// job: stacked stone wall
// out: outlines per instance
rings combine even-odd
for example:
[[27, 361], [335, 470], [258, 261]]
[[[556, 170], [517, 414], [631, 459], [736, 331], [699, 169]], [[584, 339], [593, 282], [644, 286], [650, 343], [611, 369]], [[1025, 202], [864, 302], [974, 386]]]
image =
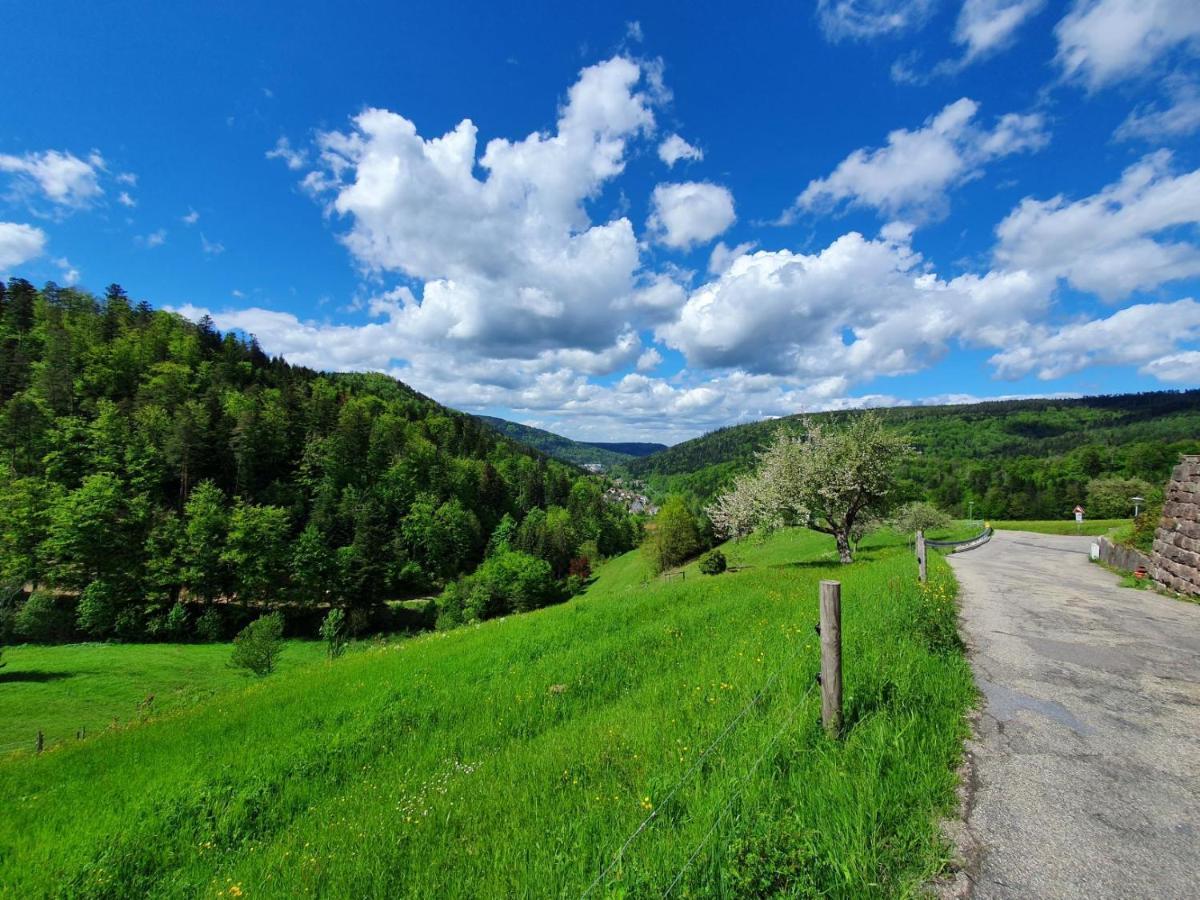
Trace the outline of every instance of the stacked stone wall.
[[1162, 518], [1156, 533], [1153, 548], [1153, 579], [1162, 587], [1185, 595], [1200, 596], [1200, 454], [1185, 457], [1174, 471], [1166, 492]]

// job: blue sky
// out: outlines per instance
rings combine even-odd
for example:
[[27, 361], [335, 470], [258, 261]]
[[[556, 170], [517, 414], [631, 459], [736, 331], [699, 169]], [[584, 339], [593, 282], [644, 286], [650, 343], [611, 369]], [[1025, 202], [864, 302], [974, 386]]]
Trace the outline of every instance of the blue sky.
[[256, 334], [268, 351], [317, 368], [386, 370], [446, 404], [539, 425], [579, 438], [676, 441], [720, 425], [806, 410], [1003, 396], [1115, 392], [1200, 386], [1200, 108], [1200, 7], [1192, 0], [831, 0], [814, 4], [584, 4], [426, 4], [24, 4], [5, 13], [7, 46], [25, 48], [0, 84], [0, 273], [101, 289], [117, 280], [135, 297]]

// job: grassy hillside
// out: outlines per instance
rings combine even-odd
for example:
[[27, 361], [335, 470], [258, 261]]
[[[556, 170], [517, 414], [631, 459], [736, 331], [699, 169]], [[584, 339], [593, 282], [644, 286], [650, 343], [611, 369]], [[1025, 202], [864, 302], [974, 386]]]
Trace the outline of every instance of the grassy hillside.
[[554, 458], [578, 465], [597, 464], [611, 467], [638, 457], [643, 457], [666, 449], [666, 445], [650, 443], [610, 442], [581, 442], [541, 429], [490, 416], [479, 416], [479, 418], [501, 434]]
[[[740, 896], [781, 891], [851, 897], [906, 894], [944, 861], [933, 817], [951, 804], [965, 709], [973, 695], [969, 670], [952, 642], [954, 621], [949, 568], [935, 556], [933, 586], [919, 590], [910, 551], [893, 538], [878, 537], [849, 568], [835, 565], [829, 538], [794, 531], [728, 548], [735, 574], [649, 580], [644, 558], [633, 552], [606, 564], [586, 594], [567, 604], [351, 655], [335, 663], [304, 667], [225, 692], [171, 717], [0, 764], [0, 795], [10, 798], [0, 822], [0, 883], [10, 895], [153, 896], [579, 896], [651, 810], [660, 810], [599, 887], [598, 895], [660, 895], [697, 850], [677, 889], [680, 896]], [[847, 734], [840, 744], [823, 737], [815, 692], [817, 581], [832, 575], [844, 583]], [[760, 691], [760, 698], [699, 768], [697, 757]]]
[[[901, 472], [898, 499], [929, 499], [957, 515], [965, 515], [972, 500], [975, 516], [1011, 519], [1068, 519], [1075, 504], [1086, 502], [1087, 482], [1098, 477], [1137, 477], [1158, 485], [1165, 482], [1180, 453], [1200, 451], [1200, 389], [1066, 400], [1003, 401], [961, 406], [891, 408], [878, 411], [885, 423], [910, 435], [918, 454]], [[734, 474], [752, 466], [756, 453], [768, 445], [779, 428], [800, 426], [799, 416], [724, 428], [624, 466], [634, 476], [643, 478], [655, 493], [679, 492], [705, 501], [716, 495]], [[814, 414], [820, 420], [860, 413]]]

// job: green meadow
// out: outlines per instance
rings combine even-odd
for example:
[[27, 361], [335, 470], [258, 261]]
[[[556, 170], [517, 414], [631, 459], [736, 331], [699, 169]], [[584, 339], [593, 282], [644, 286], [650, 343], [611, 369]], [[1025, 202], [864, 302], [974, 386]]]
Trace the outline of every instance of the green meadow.
[[[111, 720], [99, 695], [112, 691], [112, 709], [126, 711], [144, 689], [184, 698], [141, 722], [58, 743], [43, 755], [17, 754], [0, 763], [0, 892], [7, 896], [304, 897], [327, 896], [500, 897], [657, 896], [891, 896], [912, 894], [948, 860], [935, 820], [950, 811], [973, 681], [956, 639], [953, 577], [941, 556], [931, 556], [931, 583], [922, 589], [907, 542], [886, 534], [867, 539], [855, 564], [838, 566], [830, 537], [795, 531], [724, 548], [735, 571], [705, 577], [690, 565], [682, 578], [654, 578], [636, 551], [602, 566], [585, 594], [559, 607], [356, 650], [333, 664], [320, 660], [317, 645], [289, 645], [279, 673], [254, 681], [224, 669], [229, 646], [78, 646], [12, 650], [3, 687], [5, 724], [21, 737], [51, 711], [71, 733], [84, 708]], [[817, 587], [823, 577], [842, 580], [846, 727], [839, 741], [827, 739], [819, 725]], [[76, 672], [67, 678], [22, 681], [20, 671]], [[120, 688], [122, 656], [142, 681]], [[649, 822], [618, 857], [619, 848], [649, 816]]]
[[[127, 727], [158, 716], [178, 713], [224, 690], [247, 687], [252, 677], [229, 666], [231, 644], [138, 644], [90, 643], [64, 646], [23, 645], [3, 648], [5, 667], [0, 669], [0, 753], [32, 750], [37, 732], [42, 731], [47, 746], [96, 734], [106, 729]], [[325, 659], [325, 645], [310, 641], [289, 641], [281, 659], [281, 674]]]
[[1073, 519], [1065, 520], [1024, 521], [1020, 520], [1008, 520], [994, 521], [990, 523], [996, 530], [1019, 531], [1057, 535], [1072, 535], [1079, 534], [1091, 536], [1105, 535], [1117, 529], [1131, 525], [1131, 519], [1102, 519], [1086, 520], [1078, 525]]

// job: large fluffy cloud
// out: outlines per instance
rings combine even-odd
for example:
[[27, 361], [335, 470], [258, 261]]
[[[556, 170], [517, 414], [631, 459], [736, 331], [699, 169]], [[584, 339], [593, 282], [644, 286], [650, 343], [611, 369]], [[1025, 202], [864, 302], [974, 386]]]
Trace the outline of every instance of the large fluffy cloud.
[[46, 241], [46, 234], [40, 229], [29, 225], [9, 222], [0, 222], [0, 273], [5, 273], [11, 269], [39, 256], [44, 252]]
[[997, 345], [1049, 302], [1047, 286], [1023, 272], [966, 275], [947, 281], [930, 272], [908, 242], [909, 230], [892, 226], [874, 241], [851, 231], [819, 252], [806, 255], [785, 250], [748, 253], [735, 258], [720, 276], [692, 293], [676, 321], [658, 328], [659, 337], [685, 354], [691, 366], [736, 367], [749, 371], [814, 379], [836, 377], [858, 381], [917, 370], [940, 356], [952, 339]]
[[1073, 286], [1111, 301], [1121, 299], [1136, 290], [1154, 288], [1163, 283], [1200, 275], [1200, 249], [1195, 242], [1171, 235], [1172, 228], [1200, 223], [1200, 170], [1180, 175], [1170, 174], [1171, 154], [1160, 150], [1126, 169], [1120, 180], [1091, 196], [1072, 202], [1060, 195], [1048, 200], [1025, 199], [997, 228], [996, 259], [1005, 266], [1037, 273], [1041, 277], [1065, 279]]
[[946, 193], [952, 187], [979, 175], [984, 164], [997, 158], [1042, 147], [1049, 140], [1041, 115], [1008, 114], [999, 118], [992, 129], [980, 128], [975, 122], [978, 104], [967, 97], [946, 106], [917, 130], [898, 129], [888, 134], [886, 146], [874, 149], [860, 148], [845, 158], [829, 176], [811, 181], [795, 202], [789, 216], [800, 210], [828, 209], [843, 203], [873, 207], [888, 214], [927, 217], [944, 213], [947, 204]]
[[1079, 80], [1092, 89], [1144, 72], [1158, 63], [1165, 54], [1175, 49], [1194, 50], [1200, 41], [1200, 4], [1192, 0], [1076, 0], [1074, 6], [1055, 28], [1058, 43], [1057, 60], [1065, 77]]
[[393, 112], [371, 108], [354, 118], [352, 131], [324, 133], [319, 139], [321, 166], [304, 179], [310, 190], [330, 198], [330, 209], [351, 225], [342, 240], [366, 269], [399, 273], [424, 282], [421, 301], [407, 304], [399, 313], [408, 332], [419, 339], [452, 347], [461, 345], [496, 358], [531, 357], [547, 349], [575, 347], [596, 351], [613, 344], [626, 327], [617, 302], [632, 291], [640, 257], [633, 227], [625, 217], [593, 225], [584, 204], [624, 169], [627, 141], [653, 127], [653, 84], [643, 92], [643, 68], [620, 56], [582, 70], [559, 114], [554, 134], [533, 133], [521, 140], [492, 139], [478, 155], [476, 126], [468, 119], [440, 138], [423, 139], [412, 122]]
[[678, 249], [687, 249], [697, 244], [706, 243], [727, 230], [735, 220], [734, 202], [731, 192], [725, 187], [705, 182], [659, 183], [652, 192], [652, 212], [647, 226], [659, 242]]
[[1045, 380], [1056, 379], [1094, 365], [1142, 365], [1147, 374], [1156, 374], [1165, 381], [1200, 381], [1200, 353], [1177, 351], [1179, 344], [1200, 340], [1200, 304], [1189, 298], [1171, 303], [1138, 304], [1118, 311], [1106, 318], [1076, 322], [1057, 328], [1042, 326], [1031, 328], [1024, 339], [994, 356], [992, 361], [1001, 377], [1018, 378], [1032, 373]]
[[98, 178], [105, 165], [99, 154], [94, 151], [85, 161], [68, 152], [49, 150], [41, 153], [27, 153], [21, 156], [2, 154], [0, 158], [0, 172], [11, 173], [17, 177], [20, 189], [27, 194], [40, 195], [59, 207], [78, 208], [87, 206], [103, 193]]

